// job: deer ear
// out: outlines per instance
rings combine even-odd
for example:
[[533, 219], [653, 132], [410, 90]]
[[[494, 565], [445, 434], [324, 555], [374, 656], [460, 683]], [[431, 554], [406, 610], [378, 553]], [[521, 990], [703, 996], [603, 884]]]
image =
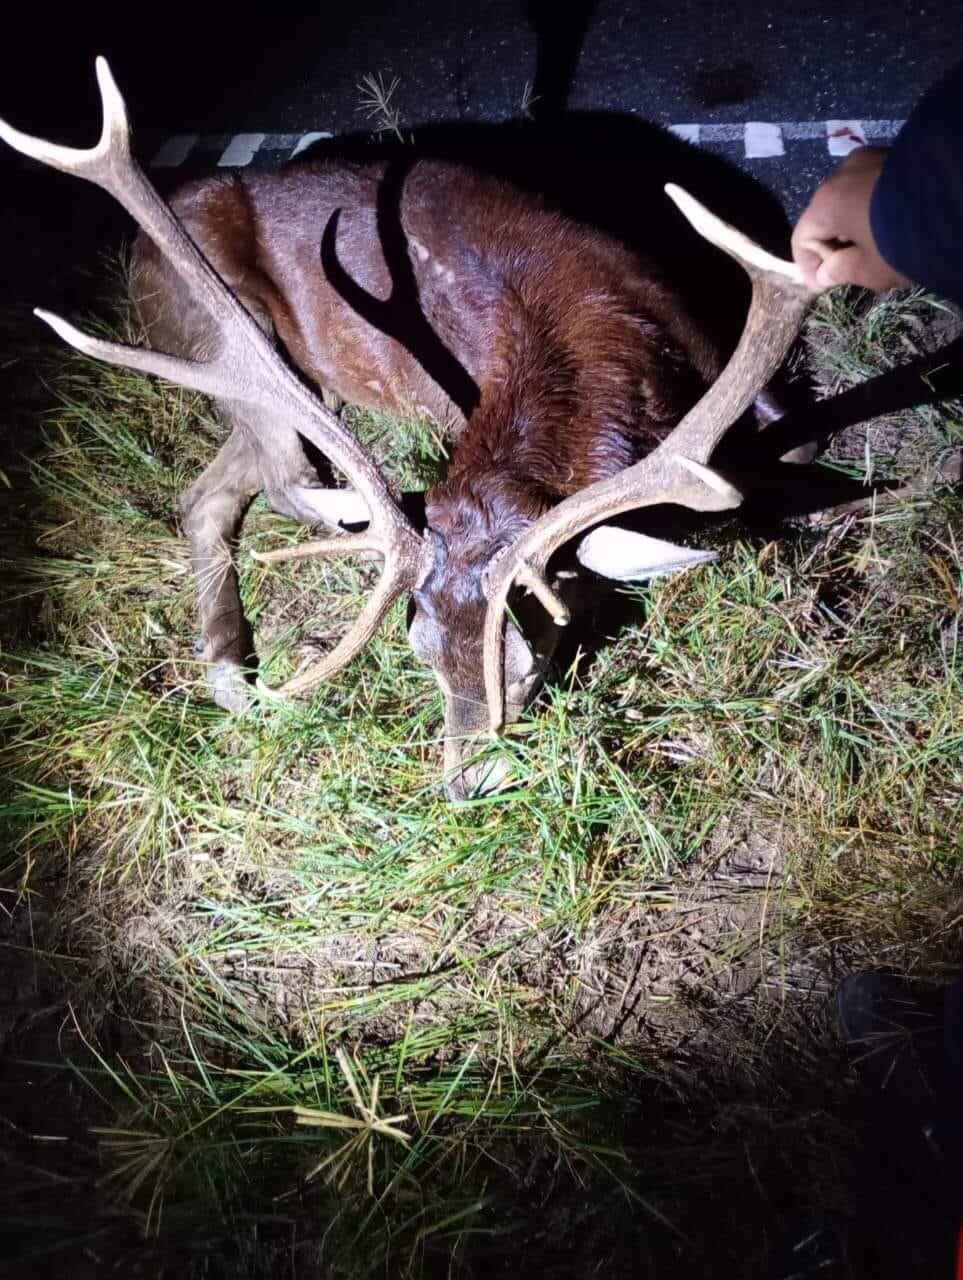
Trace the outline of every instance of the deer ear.
[[370, 514], [366, 503], [358, 492], [349, 488], [316, 488], [300, 485], [291, 485], [288, 492], [299, 512], [312, 523], [320, 523], [330, 528], [365, 526], [370, 523]]
[[[320, 523], [336, 531], [343, 528], [362, 529], [371, 522], [368, 507], [356, 490], [349, 488], [322, 488], [291, 484], [286, 491], [288, 497], [299, 519], [308, 524]], [[425, 526], [425, 504], [423, 491], [404, 491], [397, 497], [401, 507], [416, 531], [421, 532]]]
[[597, 528], [580, 541], [575, 554], [582, 565], [603, 577], [623, 581], [644, 580], [665, 574], [674, 573], [717, 558], [717, 552], [680, 546], [636, 532], [609, 525], [604, 525]]

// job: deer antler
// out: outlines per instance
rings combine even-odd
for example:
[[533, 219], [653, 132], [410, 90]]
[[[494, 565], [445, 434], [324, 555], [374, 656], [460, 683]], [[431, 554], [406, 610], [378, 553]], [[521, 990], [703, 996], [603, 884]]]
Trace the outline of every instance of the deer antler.
[[[66, 342], [92, 358], [153, 374], [206, 394], [255, 405], [275, 419], [283, 418], [343, 471], [364, 499], [371, 518], [362, 549], [376, 551], [385, 558], [381, 581], [349, 632], [323, 661], [276, 691], [282, 693], [303, 688], [333, 674], [351, 660], [370, 639], [395, 598], [418, 583], [431, 560], [431, 552], [397, 505], [376, 463], [340, 421], [288, 368], [271, 342], [208, 263], [132, 157], [126, 107], [105, 59], [98, 57], [95, 66], [103, 107], [103, 127], [99, 143], [86, 150], [65, 147], [26, 135], [0, 120], [0, 137], [14, 149], [51, 167], [89, 180], [115, 197], [159, 248], [218, 324], [222, 341], [217, 354], [203, 362], [94, 339], [61, 318], [38, 309], [34, 312]], [[360, 539], [332, 539], [312, 545], [313, 553], [342, 554], [359, 550]]]
[[488, 602], [483, 639], [486, 694], [492, 731], [498, 734], [504, 723], [504, 620], [510, 588], [516, 583], [533, 591], [558, 624], [565, 625], [568, 613], [547, 582], [546, 571], [550, 556], [567, 541], [602, 520], [639, 507], [669, 502], [700, 511], [724, 510], [739, 505], [743, 495], [708, 464], [716, 446], [784, 360], [814, 295], [805, 285], [796, 265], [772, 256], [734, 228], [719, 220], [682, 189], [670, 184], [664, 189], [698, 232], [742, 264], [752, 281], [752, 299], [743, 334], [734, 354], [716, 382], [658, 447], [635, 465], [609, 479], [594, 484], [564, 500], [534, 523], [490, 572], [488, 587]]

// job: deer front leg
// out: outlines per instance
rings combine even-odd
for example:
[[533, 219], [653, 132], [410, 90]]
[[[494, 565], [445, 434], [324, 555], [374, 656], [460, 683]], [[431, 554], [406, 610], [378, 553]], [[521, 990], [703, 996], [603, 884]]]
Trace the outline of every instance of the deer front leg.
[[215, 704], [233, 713], [241, 713], [251, 703], [252, 691], [246, 673], [254, 659], [251, 628], [243, 614], [233, 556], [236, 542], [248, 505], [263, 487], [256, 452], [240, 430], [235, 430], [209, 467], [181, 498], [184, 527], [190, 543], [192, 563], [198, 590], [198, 606], [207, 679]]

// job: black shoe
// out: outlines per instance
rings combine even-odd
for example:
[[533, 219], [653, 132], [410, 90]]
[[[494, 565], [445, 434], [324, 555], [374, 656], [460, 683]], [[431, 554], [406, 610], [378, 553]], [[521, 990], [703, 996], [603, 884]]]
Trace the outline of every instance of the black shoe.
[[840, 1036], [849, 1053], [852, 1064], [869, 1095], [915, 1132], [929, 1133], [935, 1128], [946, 1097], [946, 1074], [943, 1031], [945, 990], [929, 984], [917, 983], [883, 973], [865, 972], [852, 975], [841, 983], [836, 996]]

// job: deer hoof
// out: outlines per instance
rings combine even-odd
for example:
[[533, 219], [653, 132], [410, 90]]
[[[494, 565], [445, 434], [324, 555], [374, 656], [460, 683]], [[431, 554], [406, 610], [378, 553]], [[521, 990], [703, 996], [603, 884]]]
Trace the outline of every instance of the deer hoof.
[[496, 791], [511, 776], [511, 767], [504, 758], [485, 761], [474, 762], [446, 774], [444, 781], [445, 792], [450, 802], [457, 803], [487, 795]]
[[241, 715], [251, 707], [255, 700], [254, 690], [248, 679], [244, 668], [232, 661], [221, 661], [207, 667], [206, 677], [212, 698], [216, 705], [234, 715]]

